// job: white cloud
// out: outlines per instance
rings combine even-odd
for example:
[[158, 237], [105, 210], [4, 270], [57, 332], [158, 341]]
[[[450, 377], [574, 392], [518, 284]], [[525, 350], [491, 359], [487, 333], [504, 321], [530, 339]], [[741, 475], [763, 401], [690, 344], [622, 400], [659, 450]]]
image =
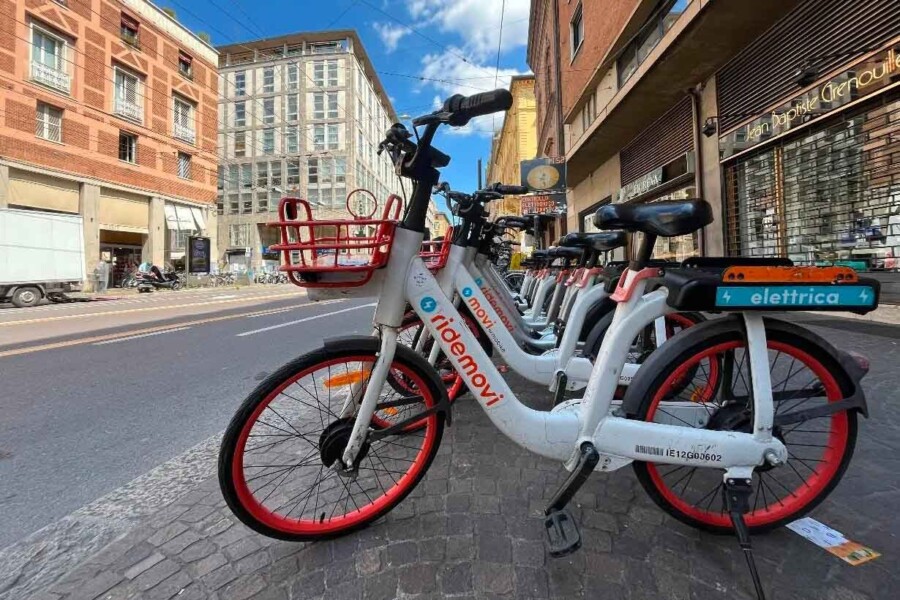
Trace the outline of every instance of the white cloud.
[[[459, 49], [451, 47], [443, 53], [428, 55], [423, 58], [421, 75], [428, 79], [427, 84], [437, 89], [441, 93], [434, 98], [436, 108], [440, 106], [445, 98], [454, 94], [471, 95], [501, 87], [508, 88], [511, 77], [522, 73], [514, 69], [500, 69], [495, 80], [494, 67], [483, 64], [476, 64], [472, 62], [464, 62], [458, 58]], [[464, 135], [476, 134], [489, 136], [502, 125], [503, 115], [499, 114], [476, 118], [465, 127], [447, 131]]]
[[528, 20], [531, 0], [506, 0], [503, 16], [503, 32], [500, 40], [501, 2], [494, 0], [458, 0], [451, 2], [444, 0], [407, 0], [407, 9], [418, 23], [415, 28], [429, 35], [429, 29], [436, 26], [441, 33], [459, 35], [464, 41], [464, 54], [476, 60], [485, 60], [496, 55], [499, 42], [501, 53], [526, 46], [528, 37]]
[[397, 47], [402, 38], [412, 32], [407, 26], [388, 23], [375, 22], [372, 26], [377, 32], [385, 46], [388, 53], [393, 52]]

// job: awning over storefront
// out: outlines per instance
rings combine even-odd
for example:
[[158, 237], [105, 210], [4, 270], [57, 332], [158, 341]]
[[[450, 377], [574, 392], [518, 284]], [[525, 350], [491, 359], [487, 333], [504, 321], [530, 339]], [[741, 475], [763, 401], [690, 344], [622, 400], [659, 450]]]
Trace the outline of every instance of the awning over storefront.
[[196, 226], [192, 212], [190, 207], [176, 205], [175, 208], [177, 216], [178, 228], [181, 231], [195, 231]]
[[196, 223], [198, 231], [202, 231], [206, 230], [206, 223], [201, 209], [193, 207], [191, 207], [190, 210]]
[[178, 223], [178, 218], [176, 213], [175, 206], [167, 203], [164, 207], [166, 223], [168, 230], [179, 230]]

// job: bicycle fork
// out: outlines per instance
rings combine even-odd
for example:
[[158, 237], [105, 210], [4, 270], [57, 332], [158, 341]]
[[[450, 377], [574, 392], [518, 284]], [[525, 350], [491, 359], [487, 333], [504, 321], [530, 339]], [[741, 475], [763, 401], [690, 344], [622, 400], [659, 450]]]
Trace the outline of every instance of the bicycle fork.
[[[395, 355], [398, 336], [398, 328], [382, 326], [381, 331], [380, 348], [368, 378], [362, 377], [360, 382], [354, 382], [351, 387], [351, 391], [344, 403], [339, 414], [340, 418], [351, 418], [355, 411], [356, 416], [350, 438], [342, 456], [343, 468], [349, 470], [355, 468], [357, 457], [366, 439], [371, 419], [376, 409], [383, 385], [386, 380]], [[364, 384], [365, 388], [361, 401], [358, 400]]]

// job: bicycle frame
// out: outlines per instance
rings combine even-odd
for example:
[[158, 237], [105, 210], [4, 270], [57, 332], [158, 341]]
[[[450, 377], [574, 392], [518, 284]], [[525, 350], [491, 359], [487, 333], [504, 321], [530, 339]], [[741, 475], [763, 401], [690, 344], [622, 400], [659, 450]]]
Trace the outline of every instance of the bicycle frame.
[[[376, 310], [375, 322], [381, 333], [381, 348], [373, 366], [370, 383], [358, 408], [351, 439], [343, 455], [344, 464], [353, 464], [365, 438], [395, 351], [398, 328], [402, 322], [404, 307], [408, 301], [499, 431], [526, 449], [542, 456], [565, 461], [567, 468], [573, 469], [581, 443], [591, 441], [602, 457], [598, 469], [611, 472], [636, 460], [651, 460], [656, 463], [725, 469], [727, 477], [746, 477], [752, 468], [772, 459], [787, 461], [787, 450], [772, 434], [773, 409], [764, 323], [760, 314], [745, 313], [753, 385], [754, 423], [753, 434], [690, 428], [631, 420], [609, 414], [614, 394], [631, 341], [646, 324], [673, 311], [666, 304], [666, 290], [657, 290], [644, 296], [647, 272], [626, 271], [622, 287], [627, 295], [618, 304], [609, 334], [605, 337], [581, 403], [564, 403], [549, 413], [532, 409], [520, 402], [467, 327], [452, 300], [417, 255], [423, 234], [398, 228]], [[473, 281], [465, 269], [458, 269], [453, 284], [464, 301], [478, 296]], [[702, 403], [696, 403], [699, 411], [704, 411]]]

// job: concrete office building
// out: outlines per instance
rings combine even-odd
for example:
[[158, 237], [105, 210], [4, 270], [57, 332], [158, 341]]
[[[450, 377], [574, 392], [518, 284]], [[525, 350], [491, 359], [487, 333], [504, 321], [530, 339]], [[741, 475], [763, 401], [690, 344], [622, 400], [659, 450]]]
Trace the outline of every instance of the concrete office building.
[[[350, 218], [346, 206], [348, 194], [359, 187], [369, 191], [377, 198], [379, 216], [389, 194], [402, 192], [388, 155], [377, 156], [377, 147], [386, 129], [398, 119], [355, 30], [300, 33], [220, 47], [219, 130], [219, 159], [218, 198], [220, 258], [234, 269], [274, 267], [280, 258], [267, 249], [277, 241], [278, 231], [265, 225], [274, 218], [282, 196], [299, 196], [310, 201], [316, 218]], [[351, 201], [355, 204], [371, 205], [372, 198], [358, 193]]]

